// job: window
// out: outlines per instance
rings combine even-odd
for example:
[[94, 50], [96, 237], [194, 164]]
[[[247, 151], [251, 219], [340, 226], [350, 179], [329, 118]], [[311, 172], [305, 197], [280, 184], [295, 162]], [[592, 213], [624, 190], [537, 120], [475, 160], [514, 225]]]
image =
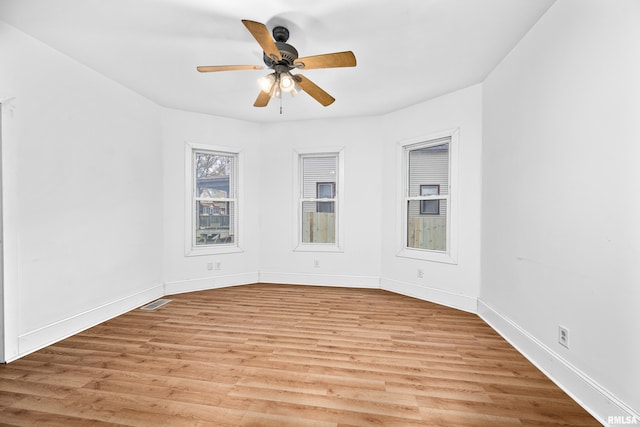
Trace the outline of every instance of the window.
[[[420, 214], [427, 215], [439, 215], [440, 211], [440, 200], [421, 200]], [[423, 196], [440, 195], [440, 185], [420, 185], [420, 195]]]
[[238, 152], [215, 149], [205, 146], [196, 146], [188, 143], [189, 188], [188, 207], [190, 220], [190, 226], [187, 232], [189, 241], [187, 248], [187, 254], [203, 254], [231, 252], [238, 248], [238, 164], [239, 156]]
[[295, 191], [297, 225], [295, 246], [297, 250], [308, 250], [331, 251], [340, 250], [340, 227], [342, 154], [338, 152], [297, 152], [295, 159], [295, 169], [298, 176]]
[[400, 205], [399, 209], [402, 220], [402, 227], [400, 256], [452, 263], [456, 262], [456, 201], [453, 197], [454, 183], [458, 168], [454, 161], [457, 157], [457, 132], [453, 131], [427, 138], [402, 142], [399, 146], [402, 168]]

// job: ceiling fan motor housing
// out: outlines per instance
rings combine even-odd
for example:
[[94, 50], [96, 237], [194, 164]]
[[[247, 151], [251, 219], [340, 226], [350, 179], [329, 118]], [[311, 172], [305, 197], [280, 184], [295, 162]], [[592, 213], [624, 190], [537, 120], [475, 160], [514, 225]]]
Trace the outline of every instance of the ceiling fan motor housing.
[[[298, 51], [291, 45], [287, 43], [281, 42], [276, 42], [275, 44], [279, 51], [282, 58], [282, 62], [281, 60], [280, 63], [284, 63], [291, 68], [293, 68], [294, 60], [298, 58]], [[279, 62], [274, 61], [269, 57], [263, 53], [263, 59], [265, 63], [270, 69]]]
[[276, 46], [282, 58], [282, 61], [277, 62], [273, 60], [265, 54], [263, 52], [263, 59], [266, 65], [270, 68], [274, 68], [275, 65], [286, 65], [289, 69], [293, 69], [294, 60], [298, 58], [298, 51], [291, 45], [285, 42], [289, 39], [289, 32], [287, 28], [280, 26], [275, 26], [272, 31]]

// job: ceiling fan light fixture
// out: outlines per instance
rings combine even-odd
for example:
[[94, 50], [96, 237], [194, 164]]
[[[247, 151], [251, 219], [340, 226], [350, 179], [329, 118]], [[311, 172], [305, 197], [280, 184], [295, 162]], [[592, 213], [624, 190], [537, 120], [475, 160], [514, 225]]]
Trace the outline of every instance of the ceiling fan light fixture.
[[258, 79], [258, 83], [262, 91], [266, 93], [270, 93], [276, 81], [275, 73], [271, 73]]
[[282, 91], [286, 92], [290, 92], [294, 89], [296, 84], [292, 76], [288, 74], [281, 74], [280, 77], [279, 82], [279, 86]]
[[290, 91], [291, 96], [293, 97], [299, 93], [302, 89], [296, 82], [293, 87]]

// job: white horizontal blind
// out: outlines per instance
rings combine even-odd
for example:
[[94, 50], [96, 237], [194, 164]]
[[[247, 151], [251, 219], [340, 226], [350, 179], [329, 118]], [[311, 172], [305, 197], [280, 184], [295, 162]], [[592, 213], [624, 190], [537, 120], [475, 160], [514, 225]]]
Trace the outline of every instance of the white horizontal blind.
[[[408, 183], [407, 187], [409, 200], [446, 200], [449, 193], [449, 142], [450, 138], [444, 138], [441, 140], [430, 142], [428, 147], [416, 148], [408, 151]], [[421, 193], [421, 186], [438, 186], [439, 190], [439, 195], [423, 196]], [[420, 215], [420, 203], [412, 203], [409, 212], [410, 215]], [[447, 203], [440, 203], [439, 216], [446, 217], [446, 207]]]
[[326, 156], [306, 156], [302, 157], [303, 193], [303, 198], [316, 198], [316, 184], [319, 182], [336, 182], [337, 160], [337, 155]]

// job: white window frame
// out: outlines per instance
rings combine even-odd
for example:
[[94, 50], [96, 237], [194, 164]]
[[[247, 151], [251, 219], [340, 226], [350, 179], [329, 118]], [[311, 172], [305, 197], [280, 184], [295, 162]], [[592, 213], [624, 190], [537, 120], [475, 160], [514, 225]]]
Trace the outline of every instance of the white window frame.
[[[243, 252], [243, 208], [244, 202], [243, 198], [244, 192], [243, 175], [244, 171], [242, 150], [236, 148], [210, 145], [187, 142], [185, 146], [185, 226], [184, 234], [185, 248], [185, 256], [200, 256]], [[216, 154], [226, 154], [235, 156], [234, 174], [236, 194], [219, 201], [230, 201], [234, 203], [235, 224], [234, 243], [199, 246], [195, 246], [196, 232], [196, 218], [197, 212], [195, 208], [198, 198], [195, 194], [195, 169], [194, 164], [195, 152], [208, 152]]]
[[[459, 129], [452, 129], [440, 132], [408, 139], [398, 142], [396, 151], [397, 155], [396, 163], [398, 166], [396, 215], [399, 225], [397, 233], [397, 256], [402, 257], [449, 264], [458, 264], [458, 228], [459, 194], [458, 180], [459, 164]], [[408, 156], [411, 149], [442, 145], [442, 138], [450, 138], [449, 147], [449, 190], [447, 195], [423, 196], [409, 197], [408, 186], [409, 182], [408, 175]], [[441, 251], [413, 248], [407, 246], [408, 221], [407, 210], [408, 202], [414, 200], [447, 200], [447, 234], [446, 251]]]
[[[343, 220], [344, 192], [344, 148], [338, 148], [306, 149], [294, 150], [293, 157], [293, 206], [294, 230], [293, 235], [294, 239], [293, 244], [294, 251], [311, 252], [343, 252], [344, 232]], [[334, 198], [329, 199], [303, 198], [302, 190], [303, 172], [301, 164], [304, 157], [325, 157], [329, 155], [337, 155], [336, 188], [336, 193]], [[320, 202], [328, 202], [332, 201], [336, 204], [334, 210], [336, 214], [336, 239], [335, 243], [302, 243], [302, 203], [307, 201]]]

